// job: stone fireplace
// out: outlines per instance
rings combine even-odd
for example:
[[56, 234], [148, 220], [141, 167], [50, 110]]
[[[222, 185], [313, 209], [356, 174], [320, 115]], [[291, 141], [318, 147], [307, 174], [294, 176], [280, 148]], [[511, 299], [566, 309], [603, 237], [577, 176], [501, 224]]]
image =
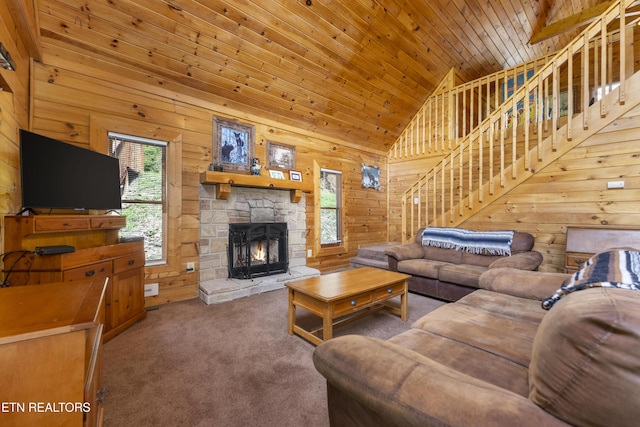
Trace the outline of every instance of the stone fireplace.
[[[200, 185], [199, 194], [200, 218], [199, 264], [200, 298], [208, 304], [223, 302], [272, 290], [283, 288], [286, 282], [319, 275], [319, 271], [306, 266], [306, 200], [304, 194], [298, 203], [292, 203], [289, 191], [269, 188], [234, 187], [227, 200], [216, 199], [215, 185]], [[230, 225], [239, 228], [250, 228], [258, 224], [284, 224], [286, 227], [287, 245], [277, 244], [278, 257], [282, 259], [280, 251], [286, 247], [287, 266], [283, 266], [280, 261], [276, 267], [280, 271], [267, 275], [259, 271], [244, 278], [230, 277], [233, 261], [229, 263]], [[271, 250], [275, 250], [275, 244], [271, 243]]]

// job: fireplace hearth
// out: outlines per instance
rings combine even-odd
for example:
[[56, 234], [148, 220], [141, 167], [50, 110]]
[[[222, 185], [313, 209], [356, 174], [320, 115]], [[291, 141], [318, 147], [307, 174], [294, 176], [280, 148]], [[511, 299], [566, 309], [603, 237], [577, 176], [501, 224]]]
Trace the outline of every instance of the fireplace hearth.
[[287, 223], [231, 223], [229, 227], [228, 262], [229, 278], [248, 279], [256, 277], [267, 276], [287, 272], [289, 267], [288, 258], [288, 236]]

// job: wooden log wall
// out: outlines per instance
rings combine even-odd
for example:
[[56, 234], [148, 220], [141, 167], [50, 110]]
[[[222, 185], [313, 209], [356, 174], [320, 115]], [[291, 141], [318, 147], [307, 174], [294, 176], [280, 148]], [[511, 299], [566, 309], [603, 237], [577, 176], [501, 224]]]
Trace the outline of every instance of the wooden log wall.
[[401, 196], [404, 191], [418, 180], [426, 171], [430, 170], [442, 159], [442, 155], [398, 162], [389, 162], [389, 237], [392, 242], [402, 242], [402, 222], [401, 224], [402, 209]]
[[[160, 283], [160, 296], [152, 300], [154, 304], [196, 297], [198, 288], [198, 274], [186, 273], [186, 262], [198, 262], [199, 220], [199, 173], [205, 170], [217, 154], [212, 144], [213, 115], [221, 116], [255, 126], [256, 141], [255, 154], [266, 165], [267, 140], [296, 146], [297, 168], [306, 180], [313, 179], [313, 160], [322, 166], [343, 171], [344, 180], [345, 232], [348, 244], [346, 252], [330, 256], [308, 258], [307, 265], [325, 272], [347, 267], [358, 246], [386, 241], [386, 153], [373, 154], [358, 150], [346, 142], [328, 141], [301, 129], [279, 127], [277, 123], [268, 123], [217, 104], [189, 99], [178, 93], [170, 94], [164, 91], [117, 78], [106, 72], [82, 65], [82, 61], [68, 62], [51, 55], [53, 64], [45, 65], [36, 64], [34, 71], [34, 98], [32, 131], [65, 141], [88, 147], [93, 127], [146, 137], [166, 137], [180, 141], [181, 153], [176, 153], [181, 158], [169, 160], [181, 165], [176, 181], [181, 181], [179, 199], [169, 200], [174, 210], [169, 225], [173, 234], [171, 250], [175, 252], [175, 259], [164, 266], [146, 267], [146, 283]], [[382, 187], [380, 191], [361, 188], [361, 163], [380, 166]], [[313, 250], [316, 237], [312, 203], [307, 201], [307, 248]], [[169, 181], [174, 186], [178, 183]]]
[[11, 55], [16, 64], [16, 71], [0, 69], [0, 134], [0, 254], [4, 246], [2, 230], [3, 226], [2, 215], [8, 213], [15, 213], [20, 209], [21, 199], [19, 191], [19, 129], [28, 127], [29, 79], [29, 71], [30, 63], [27, 42], [19, 33], [18, 29], [23, 27], [17, 23], [17, 11], [14, 0], [0, 3], [0, 40]]
[[[640, 228], [640, 213], [637, 208], [640, 197], [640, 146], [637, 141], [640, 128], [640, 106], [636, 108], [581, 144], [504, 196], [482, 210], [461, 225], [466, 228], [485, 230], [503, 228], [529, 232], [536, 236], [535, 248], [545, 256], [540, 271], [563, 271], [567, 227], [574, 226], [621, 228]], [[401, 236], [399, 218], [390, 207], [390, 240], [399, 240]], [[625, 181], [624, 189], [607, 189], [608, 181]], [[395, 183], [397, 171], [403, 169], [398, 163], [390, 167], [390, 181]]]

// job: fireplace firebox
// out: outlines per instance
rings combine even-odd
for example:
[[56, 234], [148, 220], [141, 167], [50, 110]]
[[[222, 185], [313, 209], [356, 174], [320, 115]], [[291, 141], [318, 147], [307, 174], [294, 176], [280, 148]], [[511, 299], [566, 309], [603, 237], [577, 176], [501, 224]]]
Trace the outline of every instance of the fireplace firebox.
[[239, 223], [229, 225], [228, 266], [230, 278], [248, 279], [263, 276], [288, 272], [288, 232], [286, 223]]

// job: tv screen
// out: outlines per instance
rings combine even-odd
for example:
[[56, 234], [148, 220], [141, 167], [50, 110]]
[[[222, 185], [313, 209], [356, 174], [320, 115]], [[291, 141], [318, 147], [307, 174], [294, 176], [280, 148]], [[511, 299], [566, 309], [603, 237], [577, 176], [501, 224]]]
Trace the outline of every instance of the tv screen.
[[20, 159], [23, 208], [73, 209], [78, 210], [112, 210], [121, 208], [119, 163], [117, 158], [112, 157], [20, 129]]

